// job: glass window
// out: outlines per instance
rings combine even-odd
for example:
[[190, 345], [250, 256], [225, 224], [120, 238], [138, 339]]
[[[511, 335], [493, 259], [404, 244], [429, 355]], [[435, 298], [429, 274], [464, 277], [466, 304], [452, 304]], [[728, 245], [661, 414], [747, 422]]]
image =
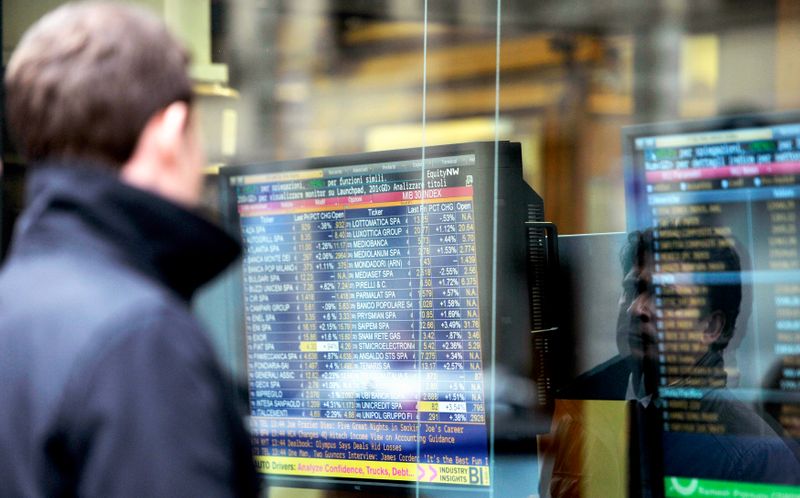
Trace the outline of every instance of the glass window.
[[[198, 1], [150, 1], [194, 50], [193, 71], [208, 159], [208, 206], [245, 241], [245, 256], [237, 269], [198, 298], [197, 312], [208, 322], [225, 362], [247, 387], [256, 462], [272, 496], [490, 496], [495, 497], [800, 496], [798, 373], [800, 361], [800, 252], [797, 239], [800, 186], [800, 65], [795, 54], [800, 32], [800, 7], [787, 0], [761, 2], [424, 0]], [[21, 206], [22, 160], [4, 148], [3, 243]], [[3, 0], [4, 60], [25, 27], [44, 10]]]

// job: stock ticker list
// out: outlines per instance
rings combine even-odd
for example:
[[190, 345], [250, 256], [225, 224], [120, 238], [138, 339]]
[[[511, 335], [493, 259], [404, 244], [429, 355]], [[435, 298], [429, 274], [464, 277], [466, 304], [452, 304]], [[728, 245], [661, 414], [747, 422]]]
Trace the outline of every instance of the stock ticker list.
[[[798, 243], [798, 210], [800, 162], [800, 125], [774, 127], [636, 140], [644, 163], [650, 226], [659, 227], [656, 239], [657, 273], [664, 277], [657, 288], [662, 381], [663, 386], [681, 385], [694, 390], [723, 387], [727, 384], [723, 370], [693, 365], [693, 359], [704, 350], [692, 328], [692, 319], [702, 315], [700, 310], [708, 303], [709, 286], [730, 283], [733, 272], [728, 262], [712, 259], [713, 249], [723, 243], [736, 247], [743, 262], [740, 278], [745, 284], [752, 283], [752, 296], [746, 292], [735, 334], [747, 334], [732, 340], [734, 350], [741, 341], [739, 368], [750, 369], [750, 381], [754, 386], [765, 385], [767, 372], [778, 367], [784, 373], [780, 383], [770, 387], [790, 393], [800, 390], [795, 380], [800, 377], [800, 254]], [[729, 431], [717, 413], [697, 413], [703, 408], [694, 395], [682, 400], [681, 389], [675, 389], [675, 399], [669, 400], [670, 414], [666, 429], [693, 432], [725, 433]], [[794, 437], [800, 437], [795, 421], [800, 414], [800, 404], [783, 403], [776, 417]], [[749, 331], [743, 320], [751, 313], [753, 326]], [[671, 222], [676, 219], [682, 220], [678, 226]]]
[[262, 473], [289, 476], [312, 476], [484, 486], [489, 486], [488, 448], [485, 413], [473, 188], [473, 154], [427, 160], [423, 178], [422, 161], [412, 161], [233, 177], [244, 245], [243, 280], [251, 417], [257, 466]]

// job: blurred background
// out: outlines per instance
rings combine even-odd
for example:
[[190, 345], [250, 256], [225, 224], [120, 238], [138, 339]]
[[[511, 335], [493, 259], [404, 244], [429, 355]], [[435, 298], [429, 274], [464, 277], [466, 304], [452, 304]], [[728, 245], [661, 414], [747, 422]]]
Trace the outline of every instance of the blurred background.
[[[504, 139], [522, 142], [526, 179], [544, 198], [547, 218], [557, 223], [562, 233], [595, 233], [625, 230], [620, 128], [626, 124], [797, 108], [800, 97], [800, 60], [796, 57], [800, 34], [800, 5], [789, 0], [710, 0], [698, 3], [688, 0], [503, 0], [286, 0], [141, 0], [162, 15], [190, 46], [211, 171], [224, 164], [288, 159], [480, 140]], [[5, 63], [25, 28], [60, 1], [2, 0], [3, 59]], [[4, 244], [21, 201], [21, 161], [5, 139], [3, 195]]]

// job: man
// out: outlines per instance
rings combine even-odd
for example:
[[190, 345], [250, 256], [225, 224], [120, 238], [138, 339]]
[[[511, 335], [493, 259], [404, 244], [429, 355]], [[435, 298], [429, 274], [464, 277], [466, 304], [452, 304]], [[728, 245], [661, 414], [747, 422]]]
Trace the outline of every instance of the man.
[[115, 497], [124, 496], [255, 496], [258, 482], [252, 466], [248, 436], [236, 405], [233, 389], [225, 382], [209, 341], [188, 309], [191, 294], [236, 258], [239, 245], [192, 211], [200, 199], [202, 156], [193, 125], [186, 53], [156, 17], [131, 6], [92, 3], [66, 5], [40, 19], [24, 36], [6, 67], [7, 122], [29, 164], [26, 208], [19, 219], [8, 259], [0, 279], [0, 495], [14, 497], [59, 496]]
[[[553, 471], [543, 479], [542, 496], [587, 496], [583, 491], [595, 480], [603, 480], [616, 496], [663, 496], [663, 477], [675, 476], [797, 485], [800, 466], [784, 441], [760, 418], [753, 408], [736, 398], [726, 387], [727, 378], [722, 354], [736, 339], [737, 322], [741, 326], [742, 291], [740, 259], [732, 239], [716, 228], [685, 225], [679, 219], [667, 226], [630, 233], [622, 254], [623, 278], [616, 333], [619, 355], [576, 379], [559, 397], [551, 433], [545, 441]], [[626, 408], [612, 406], [599, 400], [628, 400]], [[625, 449], [619, 444], [626, 439]]]
[[[654, 440], [642, 449], [660, 452], [654, 477], [659, 475], [800, 485], [800, 465], [785, 441], [756, 413], [754, 406], [739, 399], [728, 388], [723, 354], [735, 337], [743, 303], [740, 258], [733, 239], [725, 235], [723, 230], [710, 227], [681, 225], [680, 221], [674, 224], [630, 235], [622, 304], [628, 307], [617, 336], [626, 333], [631, 373], [626, 399], [636, 399], [640, 407], [653, 403], [658, 405], [654, 424], [664, 431], [658, 442]], [[653, 434], [655, 426], [641, 430]], [[658, 250], [659, 247], [674, 247], [670, 250]], [[640, 433], [640, 443], [648, 437]]]
[[[679, 222], [674, 226], [667, 226], [660, 230], [654, 229], [631, 233], [622, 258], [624, 274], [617, 333], [619, 351], [628, 353], [629, 363], [632, 371], [628, 391], [628, 398], [640, 398], [656, 395], [663, 374], [659, 371], [661, 359], [659, 345], [665, 342], [665, 329], [685, 345], [680, 354], [683, 367], [678, 375], [670, 374], [670, 386], [687, 385], [694, 387], [724, 387], [726, 383], [723, 353], [733, 338], [742, 300], [741, 263], [732, 239], [722, 236], [719, 231], [710, 227], [682, 227]], [[710, 266], [729, 276], [729, 282], [701, 285], [688, 281], [680, 282], [681, 276], [703, 275]], [[664, 245], [681, 247], [671, 251], [656, 251], [659, 240]], [[663, 282], [656, 282], [656, 273], [663, 277], [671, 277]], [[689, 251], [698, 244], [703, 250]]]

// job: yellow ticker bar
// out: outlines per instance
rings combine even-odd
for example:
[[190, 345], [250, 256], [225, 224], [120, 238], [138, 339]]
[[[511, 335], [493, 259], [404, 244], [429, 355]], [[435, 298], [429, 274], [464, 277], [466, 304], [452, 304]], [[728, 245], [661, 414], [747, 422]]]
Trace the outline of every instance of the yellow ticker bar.
[[443, 484], [477, 486], [490, 486], [489, 466], [481, 466], [446, 464], [420, 464], [409, 462], [392, 462], [273, 456], [255, 456], [256, 467], [259, 473], [278, 475], [349, 478]]

